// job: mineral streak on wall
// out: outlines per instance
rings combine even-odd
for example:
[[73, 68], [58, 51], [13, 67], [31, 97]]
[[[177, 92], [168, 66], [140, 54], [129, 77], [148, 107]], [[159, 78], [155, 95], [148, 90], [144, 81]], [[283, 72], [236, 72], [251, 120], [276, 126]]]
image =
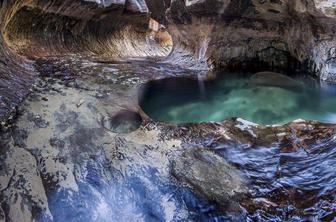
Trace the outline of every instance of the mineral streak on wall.
[[334, 1], [292, 0], [279, 0], [275, 1], [267, 0], [244, 0], [232, 1], [228, 0], [218, 1], [196, 1], [172, 1], [167, 12], [167, 18], [165, 22], [169, 24], [169, 29], [174, 41], [174, 48], [172, 54], [168, 57], [173, 61], [178, 61], [182, 59], [196, 69], [209, 67], [209, 66], [241, 70], [243, 68], [256, 71], [263, 69], [284, 69], [291, 72], [297, 70], [312, 71], [324, 79], [333, 80], [335, 73], [335, 47], [336, 17]]

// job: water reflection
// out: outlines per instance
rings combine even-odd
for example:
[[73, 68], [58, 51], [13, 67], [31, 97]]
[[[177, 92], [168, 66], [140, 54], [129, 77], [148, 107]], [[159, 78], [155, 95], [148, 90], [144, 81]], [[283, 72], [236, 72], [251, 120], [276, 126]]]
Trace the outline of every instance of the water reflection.
[[206, 82], [202, 86], [199, 81], [188, 79], [168, 79], [150, 82], [145, 86], [146, 90], [141, 101], [142, 108], [149, 116], [156, 120], [176, 123], [193, 122], [220, 121], [233, 117], [241, 117], [250, 121], [262, 124], [283, 124], [298, 119], [308, 119], [334, 123], [336, 111], [336, 98], [335, 100], [336, 85], [328, 84], [321, 84], [317, 81], [309, 77], [304, 76], [291, 78], [282, 75], [276, 76], [267, 75], [235, 74], [226, 73], [217, 79]]

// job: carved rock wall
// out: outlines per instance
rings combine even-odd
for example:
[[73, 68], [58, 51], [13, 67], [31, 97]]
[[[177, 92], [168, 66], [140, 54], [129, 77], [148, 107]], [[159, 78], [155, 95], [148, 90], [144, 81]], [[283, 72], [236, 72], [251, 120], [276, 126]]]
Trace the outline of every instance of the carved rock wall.
[[198, 69], [202, 63], [206, 67], [212, 67], [241, 70], [243, 68], [256, 71], [267, 69], [275, 70], [280, 69], [293, 72], [298, 71], [312, 71], [325, 80], [333, 80], [335, 75], [335, 48], [336, 36], [335, 3], [328, 1], [297, 0], [293, 1], [281, 0], [255, 0], [233, 1], [228, 0], [218, 1], [214, 0], [194, 1], [177, 1], [173, 1], [167, 11], [167, 18], [169, 25], [170, 33], [173, 37], [175, 43], [173, 52], [169, 58], [173, 60], [184, 58], [189, 61], [192, 68], [195, 64]]
[[259, 71], [267, 69], [272, 70], [283, 70], [291, 72], [302, 71], [311, 71], [325, 80], [336, 81], [336, 7], [333, 0], [193, 0], [63, 0], [3, 0], [0, 4], [0, 119], [12, 111], [27, 93], [29, 87], [33, 82], [35, 72], [28, 58], [69, 54], [79, 54], [85, 56], [95, 56], [107, 58], [120, 58], [144, 56], [166, 56], [170, 49], [151, 44], [148, 27], [150, 17], [156, 20], [167, 27], [173, 39], [174, 47], [165, 61], [193, 69], [204, 69], [217, 68], [239, 70]]
[[100, 57], [112, 59], [130, 57], [165, 56], [169, 53], [170, 49], [151, 42], [149, 38], [148, 22], [150, 18], [148, 8], [144, 0], [65, 0], [52, 0], [48, 1], [38, 0], [5, 0], [0, 2], [0, 28], [1, 32], [0, 39], [0, 120], [7, 119], [16, 112], [17, 106], [26, 95], [34, 80], [35, 71], [33, 65], [33, 60], [38, 57], [57, 56], [72, 54]]

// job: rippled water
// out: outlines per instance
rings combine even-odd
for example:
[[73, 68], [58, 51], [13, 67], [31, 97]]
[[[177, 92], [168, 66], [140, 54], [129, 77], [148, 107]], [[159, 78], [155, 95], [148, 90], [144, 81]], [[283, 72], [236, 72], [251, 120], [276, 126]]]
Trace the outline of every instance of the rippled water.
[[[289, 78], [285, 76], [276, 77], [271, 79], [262, 75], [258, 76], [241, 74], [227, 77], [221, 77], [213, 81], [205, 82], [204, 87], [200, 88], [199, 81], [188, 79], [170, 79], [155, 81], [146, 85], [141, 103], [144, 111], [151, 117], [157, 120], [178, 123], [188, 122], [217, 121], [233, 117], [242, 117], [254, 122], [268, 124], [285, 123], [299, 118], [304, 119], [313, 119], [325, 122], [336, 122], [336, 86], [328, 83], [321, 83], [309, 77], [302, 76]], [[204, 210], [210, 221], [331, 221], [336, 221], [336, 137], [331, 136], [326, 139], [311, 138], [308, 143], [295, 137], [267, 146], [256, 146], [248, 144], [238, 144], [232, 143], [216, 144], [213, 149], [241, 171], [247, 179], [249, 192], [246, 198], [240, 202], [243, 214], [238, 218], [223, 218]]]
[[223, 74], [218, 79], [206, 82], [202, 88], [197, 80], [185, 79], [168, 79], [155, 81], [148, 83], [145, 87], [145, 91], [141, 102], [143, 110], [151, 117], [156, 120], [177, 123], [212, 121], [221, 121], [233, 117], [241, 117], [250, 121], [262, 124], [283, 124], [298, 119], [304, 119], [317, 120], [325, 122], [336, 122], [336, 85], [321, 83], [309, 77], [291, 78], [281, 75], [277, 76], [273, 76], [241, 74]]
[[[331, 128], [329, 139], [320, 139], [328, 136], [311, 136], [307, 145], [294, 135], [285, 142], [264, 146], [257, 146], [246, 144], [238, 144], [232, 141], [210, 138], [213, 143], [204, 138], [204, 146], [213, 150], [240, 170], [247, 179], [248, 194], [239, 202], [241, 209], [237, 215], [231, 215], [224, 209], [198, 194], [192, 188], [173, 181], [170, 174], [158, 166], [166, 156], [161, 147], [155, 148], [142, 141], [125, 138], [122, 132], [115, 140], [124, 145], [116, 146], [119, 150], [112, 162], [101, 149], [101, 142], [111, 138], [102, 136], [97, 129], [86, 131], [92, 127], [91, 122], [86, 122], [75, 114], [76, 118], [67, 118], [70, 124], [79, 127], [69, 138], [65, 137], [64, 142], [71, 144], [72, 154], [59, 150], [61, 162], [67, 159], [74, 161], [77, 190], [67, 189], [59, 186], [58, 182], [48, 177], [43, 179], [48, 201], [48, 206], [55, 221], [238, 221], [336, 221], [336, 142]], [[336, 108], [334, 96], [336, 92], [334, 85], [321, 84], [309, 78], [283, 79], [285, 81], [265, 81], [260, 76], [256, 78], [251, 75], [236, 75], [232, 77], [220, 78], [213, 81], [205, 82], [183, 78], [163, 80], [147, 83], [142, 100], [142, 108], [152, 117], [160, 120], [176, 122], [186, 122], [216, 120], [221, 120], [232, 116], [251, 117], [266, 123], [287, 121], [293, 118], [317, 117], [327, 121], [333, 121], [333, 112]], [[90, 71], [95, 78], [107, 78], [99, 81], [107, 84], [111, 82], [120, 84], [117, 73], [121, 73], [123, 77], [138, 72], [140, 63], [112, 64], [94, 64], [90, 68], [84, 67], [82, 71]], [[161, 69], [162, 75], [169, 73], [169, 69], [156, 67], [149, 69], [143, 73], [154, 73]], [[38, 161], [50, 156], [44, 157], [38, 153], [46, 148], [41, 146], [32, 151]], [[36, 211], [38, 221], [50, 221], [50, 217], [42, 212]], [[23, 136], [20, 129], [14, 137], [18, 145]], [[102, 65], [108, 71], [98, 76], [94, 68], [100, 69]], [[72, 117], [74, 113], [61, 111], [62, 115]], [[96, 116], [96, 111], [91, 111], [84, 114]], [[58, 94], [61, 100], [67, 95]], [[115, 90], [116, 84], [108, 87]], [[74, 105], [75, 113], [80, 112]], [[123, 116], [117, 115], [117, 121]], [[4, 136], [0, 142], [6, 142]], [[79, 93], [78, 97], [85, 96]], [[96, 146], [94, 141], [99, 141]]]
[[336, 174], [335, 167], [336, 161], [335, 138], [331, 138], [324, 141], [319, 141], [305, 149], [289, 150], [287, 143], [275, 144], [271, 147], [229, 146], [222, 147], [220, 146], [216, 148], [219, 153], [245, 173], [250, 183], [249, 187], [251, 198], [241, 203], [248, 212], [247, 219], [251, 221], [336, 221]]

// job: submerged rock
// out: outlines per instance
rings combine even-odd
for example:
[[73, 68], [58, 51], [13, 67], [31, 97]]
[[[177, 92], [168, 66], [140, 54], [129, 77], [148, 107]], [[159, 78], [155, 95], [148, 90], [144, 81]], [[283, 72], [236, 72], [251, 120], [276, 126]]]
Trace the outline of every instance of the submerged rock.
[[194, 149], [189, 149], [183, 152], [182, 155], [173, 160], [172, 169], [172, 174], [176, 179], [189, 185], [200, 195], [211, 201], [216, 203], [223, 208], [231, 212], [239, 212], [239, 207], [236, 201], [242, 197], [246, 192], [244, 179], [242, 177], [240, 172], [228, 163], [225, 159], [214, 153], [208, 150], [200, 148], [196, 148]]
[[[328, 166], [335, 165], [335, 125], [300, 120], [281, 126], [267, 126], [257, 125], [239, 118], [230, 119], [223, 122], [195, 123], [175, 125], [157, 122], [145, 118], [140, 127], [132, 133], [110, 133], [119, 121], [127, 121], [132, 118], [117, 114], [126, 110], [132, 111], [129, 116], [137, 116], [137, 103], [131, 103], [132, 98], [136, 100], [134, 84], [115, 84], [104, 80], [103, 76], [97, 75], [97, 70], [81, 66], [80, 61], [72, 59], [56, 65], [76, 70], [82, 75], [75, 77], [78, 84], [52, 83], [45, 79], [49, 84], [65, 93], [59, 93], [49, 89], [47, 84], [42, 84], [45, 88], [32, 93], [29, 97], [36, 98], [44, 96], [49, 100], [29, 99], [25, 104], [20, 115], [13, 125], [14, 132], [9, 131], [0, 135], [0, 189], [0, 219], [5, 218], [11, 221], [71, 221], [75, 220], [92, 221], [256, 221], [260, 218], [272, 218], [264, 221], [282, 221], [308, 218], [302, 212], [309, 212], [310, 221], [334, 212], [334, 186], [335, 171]], [[121, 71], [116, 75], [125, 77], [119, 82], [127, 82], [127, 78], [139, 77], [141, 82], [153, 79], [151, 73], [164, 77], [171, 67], [165, 66], [159, 70], [151, 63], [125, 63], [115, 65]], [[311, 199], [315, 202], [307, 202], [302, 206], [302, 199]], [[85, 100], [84, 104], [77, 109], [79, 99]], [[106, 96], [97, 99], [96, 92]], [[103, 69], [111, 64], [100, 63]], [[295, 206], [297, 210], [293, 212], [287, 212]], [[246, 191], [244, 177], [248, 178]], [[147, 72], [135, 72], [146, 68]], [[244, 207], [244, 213], [240, 212], [240, 206]], [[322, 192], [315, 193], [316, 187]], [[316, 175], [322, 180], [314, 180]], [[311, 162], [312, 156], [317, 162]], [[172, 182], [172, 175], [177, 179]]]
[[282, 88], [297, 92], [301, 92], [303, 89], [303, 85], [299, 82], [285, 75], [278, 73], [266, 71], [264, 72], [260, 72], [253, 75], [250, 79], [252, 84], [263, 86], [276, 87]]
[[[169, 68], [143, 66], [137, 62], [120, 63], [117, 70], [107, 65], [110, 60], [133, 57], [166, 56], [172, 48], [150, 43], [148, 36], [148, 25], [150, 17], [165, 25], [172, 36], [174, 46], [166, 61], [175, 64], [197, 69], [241, 67], [245, 65], [252, 67], [269, 66], [293, 70], [304, 68], [314, 71], [323, 79], [335, 80], [336, 54], [335, 48], [336, 30], [334, 0], [228, 1], [198, 0], [194, 1], [162, 0], [44, 0], [0, 0], [0, 123], [7, 128], [6, 119], [17, 127], [14, 133], [8, 132], [0, 136], [0, 220], [19, 221], [103, 221], [107, 220], [138, 221], [144, 220], [187, 221], [180, 215], [189, 210], [191, 215], [195, 213], [175, 191], [176, 186], [167, 191], [167, 184], [160, 180], [169, 177], [167, 155], [178, 153], [180, 143], [207, 143], [224, 147], [232, 146], [227, 141], [230, 137], [243, 143], [258, 144], [270, 143], [282, 139], [281, 149], [287, 151], [313, 151], [320, 154], [320, 148], [310, 149], [312, 142], [328, 141], [326, 148], [334, 149], [334, 126], [295, 122], [277, 131], [277, 127], [260, 129], [235, 122], [200, 124], [176, 126], [154, 124], [140, 127], [143, 119], [136, 113], [120, 112], [119, 108], [133, 99], [132, 87], [148, 80], [171, 75], [187, 75], [185, 71], [173, 71]], [[245, 192], [243, 179], [238, 171], [227, 163], [225, 159], [210, 151], [198, 148], [183, 151], [181, 156], [173, 159], [172, 173], [178, 180], [188, 184], [200, 195], [233, 212], [240, 210], [236, 201]], [[316, 189], [309, 190], [303, 196], [301, 191], [316, 185], [299, 179], [307, 170], [292, 172], [293, 177], [284, 192], [289, 194], [282, 205], [277, 220], [295, 220], [305, 212], [327, 211], [322, 218], [312, 215], [308, 220], [334, 220], [334, 183], [333, 158], [317, 158], [319, 164], [308, 172], [323, 172], [323, 180], [317, 181], [315, 175], [308, 178], [319, 184], [332, 184], [321, 188], [326, 192], [323, 197], [312, 194]], [[26, 104], [23, 114], [16, 119], [19, 105], [29, 92], [30, 87], [37, 91], [38, 96]], [[318, 204], [303, 201], [309, 206], [301, 207], [302, 211], [291, 216], [287, 214], [294, 204], [308, 199], [319, 199]], [[64, 87], [55, 87], [56, 81], [46, 81], [40, 86], [33, 84], [37, 76], [58, 78], [65, 83]], [[283, 78], [276, 78], [268, 83], [278, 86], [282, 84], [292, 89], [296, 88], [296, 84]], [[55, 57], [51, 64], [38, 63], [38, 58]], [[267, 196], [276, 197], [272, 188], [262, 202], [277, 202]], [[256, 169], [268, 173], [271, 169], [266, 165]], [[290, 165], [280, 172], [286, 177], [287, 169], [299, 169]], [[278, 159], [281, 164], [291, 161], [292, 157]], [[251, 221], [256, 218], [253, 213], [259, 211], [258, 207], [251, 212]], [[323, 157], [334, 157], [334, 153], [327, 152]], [[257, 155], [263, 160], [265, 155], [264, 150]], [[104, 116], [101, 122], [96, 121], [96, 116]], [[296, 193], [291, 192], [299, 186], [303, 188]], [[103, 79], [97, 73], [107, 73]], [[261, 221], [271, 213], [266, 211]], [[329, 200], [331, 209], [325, 208]], [[166, 140], [170, 135], [175, 140]], [[190, 221], [205, 221], [191, 218]]]

